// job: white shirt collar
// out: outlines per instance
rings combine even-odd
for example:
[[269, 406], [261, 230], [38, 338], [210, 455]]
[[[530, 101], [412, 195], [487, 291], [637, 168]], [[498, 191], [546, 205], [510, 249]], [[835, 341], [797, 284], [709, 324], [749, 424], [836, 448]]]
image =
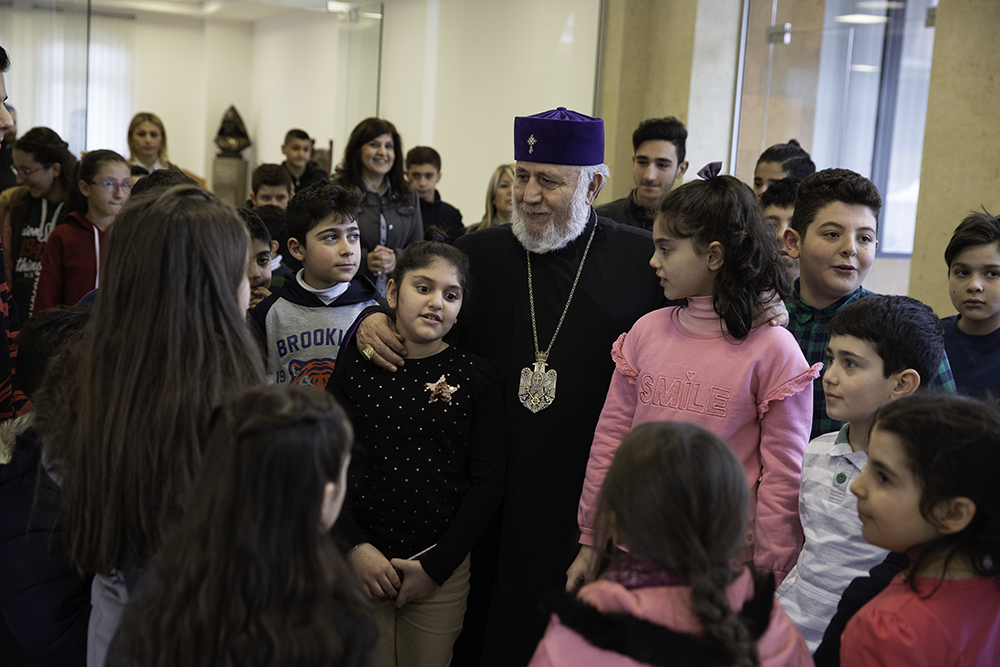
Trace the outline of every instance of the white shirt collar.
[[307, 291], [317, 296], [325, 305], [329, 305], [340, 296], [346, 292], [350, 284], [350, 282], [336, 283], [331, 287], [324, 290], [317, 289], [310, 286], [304, 281], [304, 269], [300, 269], [296, 275], [296, 280], [301, 287]]

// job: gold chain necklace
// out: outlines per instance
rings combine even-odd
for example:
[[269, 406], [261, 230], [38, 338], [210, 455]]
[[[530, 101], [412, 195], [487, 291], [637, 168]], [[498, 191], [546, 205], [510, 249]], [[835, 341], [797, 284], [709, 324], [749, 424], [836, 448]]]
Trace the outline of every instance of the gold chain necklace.
[[596, 220], [583, 254], [565, 306], [549, 345], [543, 353], [539, 347], [533, 292], [533, 288], [530, 253], [526, 251], [530, 310], [536, 359], [532, 368], [524, 367], [520, 376], [518, 397], [522, 404], [532, 412], [536, 413], [550, 406], [555, 398], [557, 374], [554, 369], [546, 369], [546, 362], [569, 308], [597, 227]]

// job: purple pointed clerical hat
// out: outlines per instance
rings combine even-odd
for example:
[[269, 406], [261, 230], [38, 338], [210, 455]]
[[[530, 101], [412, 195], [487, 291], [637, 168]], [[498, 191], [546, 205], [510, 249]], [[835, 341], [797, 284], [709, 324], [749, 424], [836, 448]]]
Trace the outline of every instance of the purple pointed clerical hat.
[[514, 117], [515, 160], [542, 163], [582, 166], [598, 165], [604, 162], [604, 125], [602, 119], [588, 116], [559, 106], [559, 108], [530, 116]]

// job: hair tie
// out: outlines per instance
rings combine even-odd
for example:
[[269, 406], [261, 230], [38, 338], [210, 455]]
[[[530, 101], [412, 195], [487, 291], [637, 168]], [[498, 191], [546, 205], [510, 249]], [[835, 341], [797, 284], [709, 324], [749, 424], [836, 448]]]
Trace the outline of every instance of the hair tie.
[[700, 170], [696, 174], [703, 179], [710, 179], [719, 175], [721, 171], [722, 165], [722, 161], [715, 161], [707, 164]]
[[435, 242], [439, 242], [443, 243], [447, 241], [446, 240], [445, 238], [441, 236], [433, 236], [431, 240]]

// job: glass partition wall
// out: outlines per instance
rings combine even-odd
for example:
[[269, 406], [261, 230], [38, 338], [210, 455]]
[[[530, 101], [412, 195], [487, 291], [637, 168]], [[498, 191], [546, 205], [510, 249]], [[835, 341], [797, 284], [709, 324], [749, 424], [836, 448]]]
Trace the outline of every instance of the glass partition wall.
[[[69, 0], [46, 4], [15, 1], [0, 5], [0, 42], [12, 56], [12, 66], [6, 77], [9, 100], [18, 110], [20, 132], [42, 124], [59, 132], [74, 153], [97, 148], [113, 148], [128, 157], [127, 128], [134, 113], [148, 110], [161, 116], [167, 129], [170, 161], [211, 180], [215, 133], [228, 106], [234, 104], [244, 120], [254, 145], [242, 155], [251, 164], [281, 161], [280, 146], [287, 130], [299, 126], [317, 139], [316, 149], [339, 149], [358, 120], [378, 113], [383, 8], [381, 3], [345, 3], [322, 0], [277, 0], [273, 2], [230, 0], [177, 0], [169, 3], [150, 0]], [[321, 75], [303, 75], [306, 62]]]
[[72, 151], [78, 154], [86, 146], [88, 69], [88, 42], [89, 3], [85, 0], [70, 0], [58, 3], [0, 2], [0, 41], [12, 59], [11, 70], [4, 76], [10, 102], [17, 110], [20, 134], [37, 125], [47, 126], [57, 131], [69, 144]]
[[738, 129], [736, 174], [750, 183], [757, 157], [768, 146], [795, 138], [811, 153], [818, 169], [835, 166], [852, 169], [874, 180], [884, 199], [884, 209], [879, 221], [880, 257], [906, 257], [912, 250], [934, 32], [932, 9], [937, 0], [873, 1], [857, 0], [749, 0], [746, 61]]

